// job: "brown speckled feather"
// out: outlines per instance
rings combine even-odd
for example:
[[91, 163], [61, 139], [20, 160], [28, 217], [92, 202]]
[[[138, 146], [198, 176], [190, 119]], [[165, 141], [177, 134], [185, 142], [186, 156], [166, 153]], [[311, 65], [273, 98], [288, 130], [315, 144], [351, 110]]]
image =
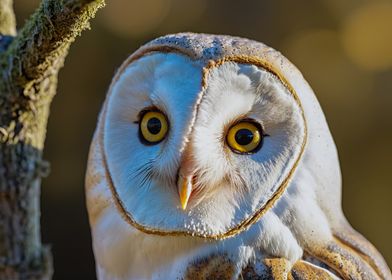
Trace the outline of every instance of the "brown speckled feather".
[[385, 278], [379, 268], [373, 268], [373, 263], [367, 262], [368, 258], [354, 250], [337, 239], [325, 246], [317, 248], [314, 247], [308, 251], [307, 260], [300, 260], [293, 264], [283, 258], [266, 258], [262, 260], [256, 260], [242, 268], [238, 268], [236, 264], [231, 261], [229, 257], [216, 255], [200, 259], [188, 267], [185, 279], [246, 279], [250, 280], [259, 279], [286, 280], [285, 279], [299, 280], [316, 279], [345, 279], [366, 280], [389, 279], [387, 274]]

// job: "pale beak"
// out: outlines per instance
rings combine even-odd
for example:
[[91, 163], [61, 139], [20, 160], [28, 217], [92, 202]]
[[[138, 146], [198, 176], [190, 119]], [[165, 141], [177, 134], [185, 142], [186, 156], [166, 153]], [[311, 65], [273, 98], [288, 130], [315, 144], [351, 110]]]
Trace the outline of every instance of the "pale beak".
[[192, 177], [194, 176], [184, 176], [181, 174], [179, 174], [178, 182], [177, 183], [178, 191], [180, 199], [181, 206], [183, 210], [185, 210], [187, 206], [193, 188], [192, 183]]
[[181, 160], [180, 167], [178, 172], [178, 176], [177, 187], [180, 200], [181, 207], [184, 211], [187, 206], [193, 190], [195, 168], [192, 147], [191, 145], [187, 145], [183, 152], [183, 155]]

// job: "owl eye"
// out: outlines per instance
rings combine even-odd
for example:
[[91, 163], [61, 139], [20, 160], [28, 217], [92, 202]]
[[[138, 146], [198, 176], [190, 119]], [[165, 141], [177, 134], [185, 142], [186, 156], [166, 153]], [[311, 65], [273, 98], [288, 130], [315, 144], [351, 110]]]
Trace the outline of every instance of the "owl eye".
[[149, 111], [144, 113], [141, 120], [140, 125], [140, 135], [146, 142], [151, 144], [155, 144], [163, 140], [166, 135], [168, 131], [168, 123], [166, 118], [164, 114], [158, 111]]
[[262, 146], [263, 135], [261, 127], [259, 124], [251, 121], [243, 121], [238, 123], [237, 123], [230, 128], [226, 136], [226, 140], [229, 146], [234, 152], [244, 154], [250, 154], [255, 152]]

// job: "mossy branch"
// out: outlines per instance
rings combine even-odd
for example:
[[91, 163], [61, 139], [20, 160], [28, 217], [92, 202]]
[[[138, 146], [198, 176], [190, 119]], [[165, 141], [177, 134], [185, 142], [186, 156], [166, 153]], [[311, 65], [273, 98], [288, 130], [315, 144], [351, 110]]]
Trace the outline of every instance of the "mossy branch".
[[39, 220], [40, 212], [39, 207], [40, 185], [41, 177], [48, 173], [48, 166], [42, 159], [42, 153], [50, 104], [56, 91], [58, 70], [62, 67], [70, 45], [83, 30], [89, 27], [89, 21], [98, 9], [104, 5], [104, 0], [43, 0], [37, 10], [30, 18], [19, 32], [15, 34], [15, 23], [11, 0], [0, 0], [0, 33], [7, 36], [0, 37], [0, 126], [0, 279], [50, 279], [52, 272], [50, 251], [41, 244]]
[[70, 45], [81, 32], [83, 30], [89, 27], [89, 21], [94, 15], [98, 8], [103, 7], [104, 0], [87, 1], [67, 0], [47, 0], [42, 2], [40, 6], [16, 37], [10, 47], [7, 55], [13, 57], [12, 66], [12, 79], [20, 85], [24, 85], [34, 79], [38, 79], [56, 72], [61, 65], [62, 61]]
[[[50, 97], [51, 92], [46, 91], [36, 90], [38, 85], [51, 76], [57, 76], [58, 71], [62, 66], [70, 45], [81, 32], [83, 30], [89, 27], [89, 21], [94, 15], [97, 10], [104, 5], [104, 0], [44, 0], [39, 7], [16, 36], [3, 55], [2, 63], [3, 69], [6, 69], [3, 76], [6, 80], [10, 89], [8, 92], [1, 92], [8, 102], [14, 103], [16, 99], [21, 97], [31, 99], [27, 107], [18, 107], [18, 111], [35, 110], [35, 106], [30, 106], [38, 103], [44, 99]], [[37, 147], [42, 148], [44, 137], [38, 137], [33, 145]]]

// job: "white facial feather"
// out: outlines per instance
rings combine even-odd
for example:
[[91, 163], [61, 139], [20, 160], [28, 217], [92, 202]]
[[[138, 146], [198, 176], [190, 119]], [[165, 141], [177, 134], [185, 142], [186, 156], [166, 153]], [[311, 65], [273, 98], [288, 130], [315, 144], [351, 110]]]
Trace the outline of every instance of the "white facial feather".
[[[207, 79], [207, 87], [205, 92], [201, 92], [201, 67], [180, 54], [151, 54], [130, 65], [112, 89], [112, 94], [108, 102], [107, 120], [105, 124], [105, 149], [108, 160], [108, 167], [121, 200], [130, 214], [141, 224], [154, 228], [163, 228], [167, 230], [179, 230], [200, 235], [210, 235], [222, 233], [238, 225], [269, 200], [285, 179], [299, 154], [304, 135], [304, 126], [300, 111], [287, 89], [267, 72], [254, 66], [226, 63], [211, 70]], [[253, 118], [260, 121], [269, 137], [265, 138], [261, 151], [253, 155], [246, 156], [233, 153], [228, 147], [225, 139], [227, 131], [234, 122], [242, 118]], [[190, 202], [189, 210], [185, 211], [180, 208], [177, 191], [176, 180], [177, 172], [182, 154], [179, 149], [183, 145], [191, 146], [202, 195]], [[156, 106], [166, 115], [170, 123], [170, 128], [167, 139], [156, 145], [146, 145], [141, 142], [138, 135], [138, 117], [141, 111], [151, 106]], [[186, 134], [192, 119], [194, 110], [198, 110], [190, 135]], [[194, 104], [202, 94], [200, 105], [196, 108]], [[146, 179], [147, 170], [152, 170], [152, 176]]]
[[[114, 184], [120, 186], [119, 195], [134, 218], [144, 224], [165, 228], [180, 228], [192, 232], [219, 232], [245, 219], [270, 196], [284, 175], [285, 168], [298, 150], [279, 145], [266, 137], [261, 154], [246, 156], [233, 154], [226, 145], [225, 138], [226, 130], [234, 121], [245, 116], [259, 120], [272, 139], [298, 145], [304, 130], [291, 119], [300, 120], [299, 111], [286, 89], [267, 72], [252, 66], [227, 63], [212, 70], [208, 77], [208, 87], [202, 98], [191, 135], [186, 135], [188, 125], [192, 119], [192, 110], [201, 90], [201, 67], [183, 56], [175, 54], [154, 54], [143, 58], [129, 66], [112, 89], [113, 93], [108, 103], [108, 116], [105, 129], [106, 150]], [[138, 277], [152, 277], [143, 273], [146, 259], [152, 261], [150, 267], [162, 261], [153, 259], [153, 254], [158, 250], [156, 240], [129, 229], [127, 224], [119, 225], [121, 218], [112, 216], [111, 210], [102, 216], [103, 221], [94, 231], [95, 236], [94, 245], [98, 263], [103, 264], [110, 270], [116, 268], [119, 277], [131, 273]], [[197, 168], [202, 171], [204, 186], [212, 193], [199, 203], [204, 207], [186, 212], [179, 208], [175, 180], [166, 179], [176, 175], [180, 158], [179, 148], [187, 137], [197, 161]], [[255, 229], [263, 239], [230, 239], [214, 246], [223, 247], [251, 246], [255, 242], [261, 248], [270, 248], [271, 253], [279, 252], [292, 261], [300, 257], [302, 250], [295, 241], [283, 233], [289, 233], [289, 229], [270, 213], [270, 217], [251, 228], [247, 235], [252, 236]], [[170, 123], [170, 131], [165, 146], [145, 146], [138, 140], [138, 115], [141, 110], [152, 105], [156, 106], [166, 113]], [[148, 185], [140, 186], [139, 179], [132, 177], [138, 169], [150, 161], [154, 161], [153, 167], [160, 176]], [[179, 242], [177, 237], [174, 242], [181, 245], [179, 250], [189, 249], [182, 256], [202, 255], [202, 242]], [[234, 187], [225, 181], [225, 175], [238, 172], [248, 184]], [[133, 251], [143, 249], [145, 255], [131, 255]], [[246, 251], [250, 258], [256, 254], [252, 249]], [[273, 241], [277, 235], [282, 237], [278, 243]], [[295, 135], [288, 139], [289, 129]], [[287, 132], [280, 132], [279, 128], [287, 128]], [[247, 171], [242, 169], [243, 165], [248, 165]], [[167, 69], [171, 69], [170, 75], [166, 75]], [[112, 228], [114, 232], [108, 232], [106, 228]], [[192, 253], [191, 247], [199, 248]], [[172, 268], [178, 273], [179, 268]]]
[[[298, 70], [280, 54], [262, 44], [239, 38], [199, 34], [176, 34], [158, 39], [142, 48], [127, 60], [114, 78], [102, 111], [91, 148], [86, 180], [87, 204], [93, 236], [93, 245], [99, 279], [182, 279], [191, 264], [201, 259], [213, 256], [224, 256], [234, 265], [233, 280], [238, 278], [243, 268], [250, 264], [259, 276], [268, 271], [262, 260], [266, 258], [283, 258], [293, 265], [301, 258], [311, 266], [323, 266], [314, 258], [305, 256], [313, 248], [327, 248], [338, 234], [349, 241], [353, 234], [341, 210], [341, 180], [337, 152], [322, 111], [311, 89]], [[237, 154], [229, 147], [226, 138], [229, 128], [244, 118], [258, 122], [266, 135], [260, 150], [252, 154]], [[155, 107], [167, 117], [169, 128], [166, 138], [157, 144], [148, 145], [140, 139], [139, 125], [142, 112]], [[197, 193], [191, 196], [186, 211], [181, 208], [177, 186], [178, 177], [184, 158], [191, 158], [195, 174]], [[390, 272], [377, 252], [362, 239], [350, 241], [354, 248], [371, 248], [367, 258], [374, 258], [384, 278], [389, 279]], [[333, 272], [321, 267], [324, 272], [337, 279]]]

